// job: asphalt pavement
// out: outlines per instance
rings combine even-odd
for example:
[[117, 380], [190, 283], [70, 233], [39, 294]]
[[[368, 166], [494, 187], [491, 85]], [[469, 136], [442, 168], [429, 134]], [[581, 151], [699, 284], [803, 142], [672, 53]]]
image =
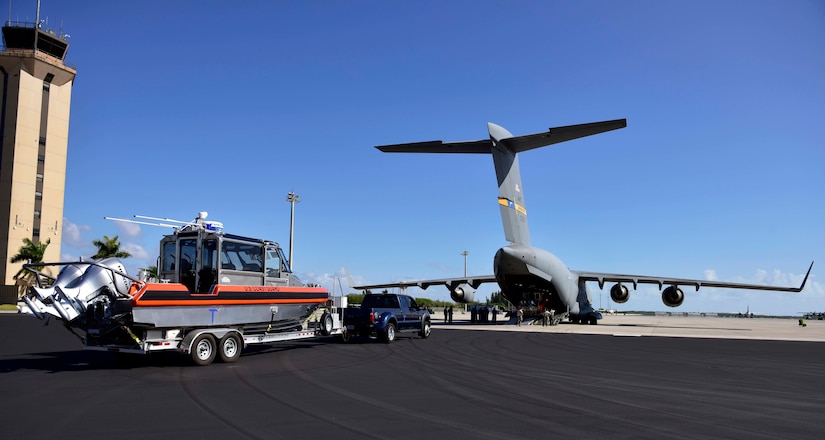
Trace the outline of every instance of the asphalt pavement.
[[[720, 438], [765, 439], [788, 438], [821, 438], [825, 398], [825, 343], [804, 341], [682, 336], [651, 337], [644, 332], [696, 332], [708, 324], [713, 332], [748, 333], [725, 320], [658, 323], [662, 331], [640, 321], [629, 334], [617, 334], [632, 322], [626, 321], [587, 326], [564, 324], [549, 328], [538, 326], [488, 326], [487, 331], [468, 323], [436, 324], [429, 339], [402, 338], [390, 344], [368, 341], [340, 344], [330, 338], [248, 347], [237, 363], [194, 367], [186, 356], [175, 354], [118, 357], [114, 354], [82, 351], [80, 341], [54, 320], [48, 326], [29, 316], [2, 314], [0, 318], [0, 388], [4, 402], [0, 423], [3, 439], [83, 438], [88, 439], [273, 439], [277, 438], [398, 439], [447, 438], [455, 439], [596, 438], [603, 439]], [[821, 333], [825, 327], [812, 323], [803, 329], [786, 320], [793, 332]], [[573, 331], [609, 330], [609, 334], [578, 334]]]

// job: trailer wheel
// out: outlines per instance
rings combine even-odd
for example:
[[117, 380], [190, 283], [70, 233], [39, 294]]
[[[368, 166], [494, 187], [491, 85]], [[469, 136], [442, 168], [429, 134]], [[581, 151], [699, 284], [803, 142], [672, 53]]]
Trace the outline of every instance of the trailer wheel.
[[216, 342], [214, 336], [208, 333], [204, 333], [196, 337], [192, 345], [191, 354], [194, 364], [202, 366], [209, 365], [214, 359], [216, 355]]
[[325, 310], [321, 317], [320, 322], [320, 333], [324, 336], [328, 336], [332, 333], [333, 329], [333, 322], [331, 314]]
[[425, 320], [424, 322], [423, 320], [421, 331], [419, 332], [419, 336], [424, 339], [428, 338], [430, 336], [431, 330], [431, 323], [429, 320]]
[[389, 343], [393, 342], [395, 340], [396, 336], [396, 331], [395, 324], [391, 322], [387, 324], [386, 330], [383, 336], [384, 342]]
[[243, 346], [241, 339], [237, 333], [232, 332], [226, 334], [219, 342], [219, 349], [218, 354], [222, 362], [229, 363], [235, 362], [240, 357]]

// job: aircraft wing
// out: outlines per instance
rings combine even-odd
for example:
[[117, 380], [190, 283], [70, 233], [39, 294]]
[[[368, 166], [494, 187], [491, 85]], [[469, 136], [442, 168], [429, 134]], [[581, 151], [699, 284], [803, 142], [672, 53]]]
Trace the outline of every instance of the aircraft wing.
[[605, 282], [631, 283], [636, 290], [638, 284], [654, 284], [658, 285], [660, 290], [664, 285], [693, 286], [697, 291], [702, 287], [711, 287], [774, 291], [791, 292], [801, 292], [804, 288], [811, 271], [814, 262], [812, 262], [800, 287], [790, 287], [772, 286], [757, 284], [737, 283], [691, 279], [644, 276], [640, 275], [618, 274], [591, 272], [573, 272], [578, 274], [579, 280], [590, 281], [594, 281], [598, 283], [600, 288], [603, 288]]
[[425, 290], [429, 287], [435, 285], [442, 285], [448, 288], [452, 288], [461, 284], [469, 284], [473, 289], [477, 289], [481, 284], [491, 282], [496, 282], [494, 275], [485, 275], [483, 276], [464, 277], [411, 281], [403, 281], [390, 283], [356, 286], [352, 286], [353, 289], [360, 290], [367, 290], [393, 288], [400, 288], [405, 289], [409, 287], [417, 287]]

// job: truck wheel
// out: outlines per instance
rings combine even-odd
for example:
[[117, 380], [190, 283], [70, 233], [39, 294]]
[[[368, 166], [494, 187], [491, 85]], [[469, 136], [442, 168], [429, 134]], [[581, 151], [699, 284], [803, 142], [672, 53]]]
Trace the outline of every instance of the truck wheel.
[[231, 363], [236, 361], [240, 357], [243, 346], [241, 339], [237, 333], [232, 332], [225, 335], [219, 342], [219, 349], [218, 354], [222, 362]]
[[386, 343], [389, 343], [394, 341], [396, 336], [396, 331], [395, 324], [393, 323], [388, 323], [383, 338]]
[[196, 365], [202, 366], [209, 365], [214, 359], [216, 355], [216, 342], [214, 337], [211, 334], [205, 333], [196, 337], [192, 345], [191, 354], [193, 360]]
[[320, 321], [320, 333], [324, 336], [328, 336], [332, 333], [333, 327], [333, 322], [331, 314], [326, 311], [322, 315]]
[[350, 342], [352, 338], [352, 334], [345, 328], [340, 335], [337, 335], [336, 338], [337, 342], [346, 343]]
[[424, 339], [428, 338], [430, 336], [431, 330], [431, 323], [429, 320], [425, 320], [422, 325], [421, 331], [419, 332], [419, 336]]

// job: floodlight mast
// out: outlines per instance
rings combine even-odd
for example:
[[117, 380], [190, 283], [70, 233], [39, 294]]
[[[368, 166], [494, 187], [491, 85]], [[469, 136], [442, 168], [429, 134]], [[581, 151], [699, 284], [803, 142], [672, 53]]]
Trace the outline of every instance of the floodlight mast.
[[300, 202], [300, 196], [291, 191], [287, 196], [287, 202], [291, 203], [290, 235], [289, 246], [289, 264], [290, 270], [294, 270], [293, 255], [294, 224], [295, 203]]

